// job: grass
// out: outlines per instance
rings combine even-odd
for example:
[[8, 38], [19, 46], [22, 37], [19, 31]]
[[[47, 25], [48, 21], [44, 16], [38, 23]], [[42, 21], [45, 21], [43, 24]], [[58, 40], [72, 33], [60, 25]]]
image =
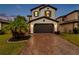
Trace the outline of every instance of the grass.
[[63, 38], [73, 43], [74, 43], [74, 44], [79, 46], [79, 34], [71, 34], [65, 33], [61, 35]]
[[25, 42], [27, 41], [15, 42], [8, 42], [8, 40], [11, 36], [11, 34], [3, 34], [5, 35], [0, 35], [0, 55], [18, 55], [16, 54], [20, 53], [21, 49], [25, 46]]

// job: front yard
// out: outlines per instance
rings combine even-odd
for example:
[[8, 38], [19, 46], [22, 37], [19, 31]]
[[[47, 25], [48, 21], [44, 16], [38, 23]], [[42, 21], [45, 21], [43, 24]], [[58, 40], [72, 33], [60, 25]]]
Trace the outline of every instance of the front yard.
[[[16, 55], [20, 53], [23, 47], [27, 46], [26, 45], [27, 40], [23, 41], [12, 42], [8, 42], [8, 38], [9, 40], [12, 35], [10, 34], [12, 33], [7, 33], [9, 34], [0, 35], [0, 55]], [[61, 34], [60, 36], [65, 39], [73, 43], [74, 43], [74, 44], [79, 46], [79, 34], [73, 34], [63, 33], [65, 34]], [[36, 35], [36, 37], [37, 37], [37, 36]], [[44, 36], [44, 38], [45, 38], [45, 37]]]
[[73, 43], [78, 46], [79, 46], [79, 34], [72, 34], [64, 33], [66, 34], [61, 34], [61, 37]]
[[9, 34], [0, 35], [0, 55], [14, 55], [19, 54], [21, 50], [25, 45], [25, 43], [26, 41], [13, 42], [8, 42], [8, 40], [11, 36], [11, 33]]

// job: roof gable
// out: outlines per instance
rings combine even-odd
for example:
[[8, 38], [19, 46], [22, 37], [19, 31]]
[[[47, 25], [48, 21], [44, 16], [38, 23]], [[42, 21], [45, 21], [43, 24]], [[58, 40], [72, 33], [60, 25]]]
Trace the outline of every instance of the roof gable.
[[57, 17], [56, 19], [63, 18], [73, 13], [78, 12], [79, 12], [79, 10], [75, 10], [65, 15]]
[[56, 20], [52, 19], [48, 17], [42, 16], [44, 17], [42, 17], [35, 19], [34, 19], [28, 22], [30, 23], [37, 20], [44, 18], [45, 18], [52, 21], [59, 22]]
[[73, 13], [78, 12], [79, 12], [79, 10], [75, 10], [71, 12], [66, 15], [63, 16], [65, 17]]
[[46, 7], [49, 7], [55, 9], [56, 10], [58, 9], [54, 7], [49, 5], [43, 4], [41, 5], [40, 5], [30, 10], [32, 11], [38, 8], [40, 9], [38, 10], [40, 10]]

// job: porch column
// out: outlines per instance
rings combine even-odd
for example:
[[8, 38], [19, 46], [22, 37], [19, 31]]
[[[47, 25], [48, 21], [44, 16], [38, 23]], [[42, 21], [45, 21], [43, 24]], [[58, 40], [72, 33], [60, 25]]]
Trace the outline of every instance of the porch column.
[[29, 27], [31, 27], [30, 31], [32, 32], [30, 33], [33, 33], [33, 29], [34, 25], [32, 23], [31, 26]]
[[55, 23], [54, 26], [54, 31], [57, 32], [57, 23]]

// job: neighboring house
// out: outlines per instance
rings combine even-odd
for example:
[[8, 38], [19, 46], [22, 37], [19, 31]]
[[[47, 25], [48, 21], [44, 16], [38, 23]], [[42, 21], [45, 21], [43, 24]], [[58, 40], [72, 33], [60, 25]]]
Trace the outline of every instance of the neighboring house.
[[9, 22], [8, 20], [0, 19], [0, 30], [5, 26], [10, 23]]
[[57, 29], [61, 32], [73, 32], [74, 27], [75, 28], [78, 28], [79, 26], [79, 10], [74, 10], [76, 11], [73, 11], [64, 16], [61, 16], [56, 19], [57, 20], [59, 21], [59, 29]]
[[32, 9], [31, 8], [32, 15], [28, 15], [30, 27], [30, 33], [50, 33], [57, 32], [58, 28], [58, 21], [54, 19], [57, 17], [55, 17], [57, 8], [53, 7], [49, 5], [41, 5], [37, 7], [36, 7]]
[[0, 15], [0, 30], [5, 26], [10, 23], [9, 22], [9, 21], [13, 21], [15, 17], [13, 16], [8, 16]]

